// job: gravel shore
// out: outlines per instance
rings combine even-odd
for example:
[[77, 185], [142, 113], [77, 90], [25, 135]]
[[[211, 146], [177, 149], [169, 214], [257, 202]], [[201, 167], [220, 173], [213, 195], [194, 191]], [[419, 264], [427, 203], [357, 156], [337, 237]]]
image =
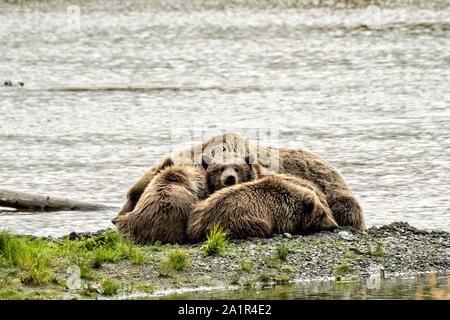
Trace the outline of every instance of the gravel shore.
[[267, 239], [232, 240], [226, 251], [219, 257], [207, 256], [201, 249], [201, 245], [178, 246], [188, 253], [191, 263], [187, 269], [163, 277], [158, 270], [158, 263], [163, 260], [167, 253], [174, 246], [151, 246], [152, 253], [148, 262], [139, 266], [134, 266], [127, 262], [104, 265], [103, 272], [118, 280], [126, 279], [130, 283], [151, 283], [157, 291], [176, 288], [186, 288], [215, 286], [254, 286], [262, 283], [281, 284], [303, 280], [324, 279], [348, 280], [362, 278], [378, 273], [380, 277], [405, 276], [427, 272], [450, 273], [450, 234], [446, 232], [418, 230], [406, 223], [394, 223], [381, 227], [372, 227], [362, 234], [351, 229], [341, 228], [332, 232], [324, 232], [302, 236], [286, 234]]

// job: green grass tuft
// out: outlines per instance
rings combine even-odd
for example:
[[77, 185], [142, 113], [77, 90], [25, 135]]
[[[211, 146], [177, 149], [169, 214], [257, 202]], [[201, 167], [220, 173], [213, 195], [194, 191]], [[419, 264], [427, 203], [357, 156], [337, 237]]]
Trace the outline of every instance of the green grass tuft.
[[11, 235], [7, 232], [0, 232], [0, 254], [4, 263], [8, 266], [13, 266], [18, 267], [25, 273], [20, 276], [21, 281], [25, 284], [34, 285], [40, 285], [49, 283], [52, 276], [49, 268], [50, 266], [50, 253], [42, 240], [34, 239], [29, 239], [25, 237]]
[[0, 231], [0, 265], [7, 268], [14, 267], [18, 268], [20, 272], [17, 276], [23, 284], [30, 285], [35, 285], [54, 284], [62, 286], [62, 281], [59, 280], [51, 270], [64, 272], [67, 267], [71, 265], [75, 265], [79, 266], [81, 273], [81, 277], [85, 279], [92, 279], [92, 268], [99, 268], [104, 262], [116, 262], [124, 260], [128, 260], [135, 264], [141, 264], [145, 262], [146, 256], [143, 250], [127, 240], [120, 237], [118, 233], [114, 231], [107, 231], [102, 234], [85, 239], [72, 240], [66, 239], [62, 242], [54, 241], [45, 241], [41, 239], [25, 237], [26, 236], [13, 235], [5, 231]]
[[264, 259], [264, 261], [267, 267], [270, 268], [275, 269], [279, 269], [281, 267], [281, 263], [280, 259], [279, 259], [275, 256], [273, 257], [269, 257]]
[[239, 264], [241, 270], [248, 272], [251, 272], [253, 270], [254, 266], [255, 265], [251, 262], [246, 260], [241, 260]]
[[270, 257], [265, 258], [264, 261], [267, 267], [274, 269], [278, 269], [282, 266], [282, 262], [287, 260], [287, 256], [289, 251], [288, 247], [284, 245], [281, 245], [277, 247], [274, 255]]
[[264, 284], [269, 283], [273, 283], [279, 285], [284, 285], [289, 284], [291, 280], [291, 276], [288, 274], [265, 273], [264, 273], [262, 273], [262, 274], [258, 276], [258, 281], [264, 283]]
[[167, 260], [172, 269], [178, 271], [186, 269], [190, 264], [190, 259], [189, 254], [185, 251], [181, 249], [176, 249], [168, 253], [168, 255]]
[[190, 259], [189, 255], [185, 250], [179, 249], [174, 249], [168, 253], [167, 257], [158, 265], [158, 271], [160, 276], [167, 277], [172, 275], [173, 271], [179, 271], [184, 270], [188, 268], [190, 264]]
[[202, 248], [207, 255], [212, 256], [219, 256], [225, 251], [229, 244], [228, 239], [228, 233], [221, 228], [216, 223], [211, 231], [210, 229], [209, 235], [208, 233], [207, 238], [206, 244]]
[[343, 277], [348, 276], [354, 273], [354, 269], [350, 267], [347, 263], [342, 263], [336, 266], [335, 267], [333, 273], [337, 280], [341, 280], [342, 278]]
[[169, 277], [172, 275], [173, 271], [169, 264], [165, 261], [163, 261], [159, 263], [157, 267], [158, 275], [161, 277]]
[[82, 239], [80, 242], [80, 247], [84, 248], [89, 251], [93, 251], [100, 248], [115, 248], [121, 243], [121, 239], [118, 233], [114, 231], [107, 231], [103, 233], [86, 239]]
[[276, 248], [276, 258], [282, 261], [286, 261], [287, 260], [287, 256], [289, 251], [288, 247], [284, 245], [281, 245]]
[[89, 274], [83, 271], [90, 268], [99, 268], [105, 263], [113, 263], [124, 260], [128, 260], [135, 264], [144, 264], [146, 257], [143, 251], [129, 240], [120, 236], [116, 231], [108, 231], [104, 233], [90, 238], [73, 241], [66, 239], [61, 250], [71, 257], [72, 262], [78, 265], [84, 274]]
[[106, 278], [101, 281], [101, 285], [102, 291], [105, 296], [110, 296], [116, 294], [120, 286], [120, 284], [116, 281], [115, 280]]

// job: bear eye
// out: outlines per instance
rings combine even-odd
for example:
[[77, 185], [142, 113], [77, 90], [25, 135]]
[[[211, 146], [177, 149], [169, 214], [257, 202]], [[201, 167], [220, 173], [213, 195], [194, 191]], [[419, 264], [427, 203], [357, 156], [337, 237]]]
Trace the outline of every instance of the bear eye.
[[221, 167], [220, 170], [220, 172], [223, 172], [225, 169], [225, 167]]

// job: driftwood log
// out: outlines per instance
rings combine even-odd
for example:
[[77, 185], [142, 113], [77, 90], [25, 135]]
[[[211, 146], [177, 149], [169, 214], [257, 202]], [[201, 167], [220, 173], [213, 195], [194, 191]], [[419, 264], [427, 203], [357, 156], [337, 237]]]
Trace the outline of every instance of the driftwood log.
[[0, 189], [0, 207], [7, 207], [22, 210], [45, 211], [67, 211], [71, 210], [76, 211], [90, 211], [103, 210], [113, 208], [101, 204], [97, 204], [66, 199], [32, 194], [21, 192], [9, 191]]

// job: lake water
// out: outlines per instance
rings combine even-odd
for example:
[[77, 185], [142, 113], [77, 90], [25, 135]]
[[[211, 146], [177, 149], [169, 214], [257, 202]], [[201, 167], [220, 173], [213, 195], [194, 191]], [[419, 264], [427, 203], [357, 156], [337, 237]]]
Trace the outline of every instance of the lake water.
[[[146, 298], [179, 299], [260, 299], [269, 300], [280, 299], [284, 300], [299, 299], [312, 299], [316, 300], [331, 299], [335, 300], [348, 299], [354, 300], [367, 299], [428, 300], [430, 299], [441, 300], [450, 300], [450, 278], [446, 275], [441, 275], [434, 273], [410, 277], [395, 277], [381, 280], [377, 282], [369, 281], [315, 281], [304, 283], [299, 283], [287, 286], [271, 286], [265, 287], [230, 290], [214, 290], [194, 292], [186, 292], [172, 293], [168, 295], [157, 294]], [[146, 296], [142, 294], [141, 298], [145, 298]]]
[[[24, 4], [11, 4], [0, 0], [0, 81], [25, 82], [25, 87], [0, 87], [0, 188], [99, 202], [119, 207], [123, 203], [127, 189], [144, 170], [166, 153], [189, 143], [192, 131], [209, 135], [227, 129], [251, 135], [257, 132], [271, 132], [275, 137], [274, 145], [295, 148], [305, 148], [326, 158], [338, 167], [361, 202], [369, 226], [402, 220], [420, 228], [450, 230], [450, 10], [448, 1], [388, 1], [380, 7], [344, 6], [345, 1], [246, 1], [244, 5], [236, 1], [118, 1], [28, 1]], [[0, 228], [27, 234], [60, 235], [74, 231], [92, 231], [109, 226], [116, 209], [102, 212], [21, 213], [0, 211]]]

